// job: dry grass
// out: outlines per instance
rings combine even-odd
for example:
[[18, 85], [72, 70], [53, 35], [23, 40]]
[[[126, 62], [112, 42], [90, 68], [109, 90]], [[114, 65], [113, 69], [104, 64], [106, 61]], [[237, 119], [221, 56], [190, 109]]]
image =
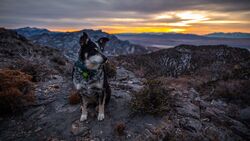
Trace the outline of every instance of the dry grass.
[[45, 80], [50, 78], [49, 76], [53, 74], [56, 74], [56, 71], [53, 69], [49, 69], [47, 65], [39, 63], [35, 63], [30, 61], [18, 60], [20, 61], [15, 62], [15, 64], [8, 67], [9, 68], [15, 70], [19, 70], [31, 76], [32, 76], [32, 81], [35, 82], [45, 81]]
[[66, 63], [65, 58], [64, 58], [61, 56], [54, 56], [51, 60], [59, 65], [64, 65], [62, 66], [66, 65]]
[[19, 71], [6, 69], [0, 69], [0, 115], [5, 115], [19, 113], [23, 110], [23, 107], [28, 105], [34, 102], [35, 101], [34, 90], [34, 84], [31, 82], [32, 76], [31, 76]]
[[164, 78], [160, 78], [158, 79], [147, 81], [144, 88], [138, 92], [134, 93], [134, 96], [131, 102], [131, 107], [133, 112], [135, 113], [139, 113], [143, 114], [148, 113], [146, 114], [160, 115], [165, 113], [170, 110], [171, 105], [173, 104], [173, 100], [170, 95], [170, 91], [165, 85], [164, 81], [160, 80]]
[[229, 102], [237, 103], [240, 105], [249, 105], [250, 95], [250, 84], [249, 86], [250, 81], [248, 80], [237, 80], [231, 79], [233, 80], [221, 80], [208, 82], [201, 85], [197, 87], [198, 91], [203, 95], [209, 95], [208, 100], [217, 99], [222, 99]]
[[242, 104], [247, 103], [249, 102], [250, 96], [249, 97], [250, 91], [250, 81], [248, 80], [230, 80], [226, 81], [220, 81], [216, 84], [214, 92], [214, 96], [219, 98], [223, 98], [229, 101], [231, 101], [240, 100]]
[[124, 122], [119, 122], [115, 124], [114, 129], [115, 133], [120, 136], [124, 135], [125, 133], [126, 126]]
[[113, 63], [109, 62], [107, 63], [106, 63], [104, 67], [105, 67], [105, 70], [108, 78], [112, 78], [116, 76], [116, 67]]
[[71, 105], [75, 105], [80, 103], [81, 99], [80, 95], [74, 90], [72, 90], [69, 97], [69, 102]]

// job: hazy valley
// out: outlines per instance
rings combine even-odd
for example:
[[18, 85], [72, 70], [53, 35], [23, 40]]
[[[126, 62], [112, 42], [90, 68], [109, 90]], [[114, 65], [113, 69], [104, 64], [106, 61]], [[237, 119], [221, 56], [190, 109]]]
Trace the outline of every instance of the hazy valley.
[[145, 46], [163, 48], [171, 48], [182, 44], [197, 45], [228, 45], [228, 46], [244, 48], [250, 49], [250, 39], [249, 34], [245, 33], [227, 33], [229, 34], [223, 33], [217, 33], [205, 35], [186, 34], [174, 33], [142, 33], [140, 34], [117, 34], [117, 37], [122, 40], [127, 40], [131, 42], [131, 43], [138, 44]]

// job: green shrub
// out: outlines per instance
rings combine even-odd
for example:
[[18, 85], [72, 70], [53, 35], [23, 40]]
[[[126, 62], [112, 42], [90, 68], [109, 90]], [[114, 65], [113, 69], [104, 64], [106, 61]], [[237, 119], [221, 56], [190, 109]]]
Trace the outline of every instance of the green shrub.
[[170, 110], [170, 106], [172, 105], [173, 101], [170, 95], [170, 90], [164, 86], [164, 81], [161, 81], [161, 79], [154, 79], [156, 80], [151, 80], [146, 82], [144, 88], [139, 91], [140, 92], [135, 92], [131, 101], [131, 106], [132, 110], [134, 113], [149, 114], [157, 115], [159, 114], [163, 114]]

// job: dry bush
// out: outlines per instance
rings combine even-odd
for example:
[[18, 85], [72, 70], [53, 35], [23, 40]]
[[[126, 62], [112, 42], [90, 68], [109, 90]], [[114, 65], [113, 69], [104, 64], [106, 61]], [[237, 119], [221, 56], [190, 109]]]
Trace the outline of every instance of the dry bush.
[[64, 65], [62, 66], [66, 65], [66, 61], [65, 58], [64, 58], [61, 56], [54, 56], [51, 60], [56, 63], [60, 65]]
[[79, 96], [79, 92], [78, 94], [77, 91], [72, 90], [69, 97], [69, 102], [71, 105], [75, 105], [79, 103], [80, 103], [81, 99], [80, 94]]
[[248, 80], [230, 80], [226, 81], [220, 81], [216, 84], [214, 92], [214, 96], [220, 98], [224, 98], [225, 100], [232, 101], [237, 101], [237, 100], [241, 101], [241, 104], [248, 104], [248, 103], [250, 99], [250, 81]]
[[34, 62], [20, 60], [15, 63], [15, 66], [13, 66], [9, 67], [9, 68], [22, 71], [23, 72], [27, 74], [32, 76], [32, 81], [34, 82], [38, 82], [43, 81], [48, 78], [49, 78], [50, 75], [55, 74], [56, 74], [56, 71], [48, 68], [49, 67], [45, 65], [40, 63], [32, 63]]
[[109, 62], [107, 62], [104, 67], [108, 78], [112, 78], [116, 76], [116, 67], [113, 63]]
[[32, 64], [28, 63], [30, 64], [26, 64], [22, 66], [20, 70], [32, 76], [32, 81], [34, 82], [38, 82], [42, 80], [46, 74], [47, 73], [42, 73], [42, 72], [44, 68], [43, 69], [40, 65], [36, 64], [37, 65]]
[[197, 87], [197, 91], [198, 90], [200, 94], [210, 96], [206, 99], [210, 100], [219, 98], [229, 102], [237, 103], [241, 105], [249, 105], [250, 95], [250, 80], [219, 80], [217, 81], [213, 81], [207, 82]]
[[124, 135], [125, 134], [125, 130], [126, 126], [124, 122], [119, 122], [115, 124], [114, 129], [115, 133], [120, 136]]
[[24, 106], [26, 106], [34, 102], [35, 101], [34, 90], [34, 84], [31, 82], [32, 76], [31, 76], [19, 71], [6, 69], [1, 69], [0, 72], [0, 115], [5, 115], [19, 113], [23, 110]]
[[134, 93], [133, 97], [131, 101], [131, 108], [134, 113], [139, 113], [143, 114], [146, 113], [155, 115], [162, 114], [170, 110], [170, 107], [173, 103], [173, 99], [170, 95], [170, 91], [165, 85], [164, 81], [160, 80], [163, 78], [158, 78], [160, 79], [151, 80], [147, 81], [143, 89], [142, 89], [138, 92]]

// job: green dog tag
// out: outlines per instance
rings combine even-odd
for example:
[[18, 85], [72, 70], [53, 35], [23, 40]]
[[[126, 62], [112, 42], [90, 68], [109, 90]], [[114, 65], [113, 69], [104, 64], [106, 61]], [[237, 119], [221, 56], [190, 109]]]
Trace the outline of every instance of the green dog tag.
[[82, 72], [82, 75], [84, 79], [88, 79], [89, 75], [87, 72]]

